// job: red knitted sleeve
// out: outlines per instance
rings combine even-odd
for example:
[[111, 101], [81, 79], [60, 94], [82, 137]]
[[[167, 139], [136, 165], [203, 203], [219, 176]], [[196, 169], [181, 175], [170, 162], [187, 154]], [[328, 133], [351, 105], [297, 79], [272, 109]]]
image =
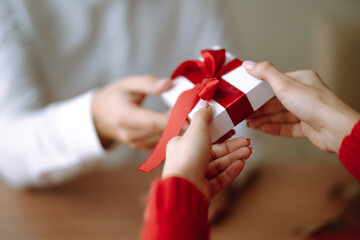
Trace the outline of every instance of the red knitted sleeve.
[[155, 180], [152, 185], [144, 216], [144, 221], [141, 233], [141, 239], [144, 240], [154, 239], [159, 240], [181, 240], [185, 239], [190, 240], [205, 240], [209, 239], [209, 223], [207, 219], [209, 203], [203, 194], [193, 184], [182, 178], [176, 177], [172, 177], [164, 180]]
[[355, 124], [355, 125], [350, 135], [345, 137], [341, 145], [339, 152], [339, 158], [342, 163], [350, 173], [351, 173], [356, 177], [359, 182], [360, 180], [360, 121]]

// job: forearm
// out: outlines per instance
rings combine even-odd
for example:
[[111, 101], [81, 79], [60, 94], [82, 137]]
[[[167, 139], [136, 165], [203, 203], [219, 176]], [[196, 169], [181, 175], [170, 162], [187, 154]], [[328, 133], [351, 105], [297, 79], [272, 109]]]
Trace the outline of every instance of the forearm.
[[334, 149], [334, 152], [339, 153], [340, 148], [343, 141], [346, 136], [350, 135], [355, 125], [360, 119], [360, 113], [357, 112], [345, 103], [338, 97], [333, 93], [331, 92], [325, 103], [319, 104], [317, 113], [319, 116], [318, 118], [322, 119], [321, 121], [324, 126], [324, 131], [329, 140], [332, 144], [331, 148]]
[[209, 204], [204, 195], [192, 184], [183, 178], [173, 177], [163, 180], [157, 180], [153, 182], [144, 216], [144, 222], [141, 234], [141, 239], [149, 240], [150, 239], [184, 239], [193, 240], [209, 239], [209, 225], [207, 216]]

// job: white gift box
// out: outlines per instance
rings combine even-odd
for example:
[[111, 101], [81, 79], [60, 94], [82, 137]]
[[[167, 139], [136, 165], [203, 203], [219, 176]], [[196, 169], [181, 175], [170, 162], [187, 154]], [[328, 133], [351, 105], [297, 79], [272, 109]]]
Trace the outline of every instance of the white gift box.
[[[237, 108], [239, 111], [232, 109], [231, 112], [224, 108], [224, 107], [214, 100], [209, 101], [209, 103], [212, 107], [214, 116], [210, 124], [211, 134], [211, 138], [214, 143], [216, 141], [232, 129], [250, 114], [259, 108], [275, 95], [269, 84], [261, 80], [255, 78], [248, 74], [244, 68], [241, 66], [225, 74], [221, 77], [221, 81], [225, 81], [227, 82], [245, 94], [243, 97], [247, 98], [250, 105], [245, 107], [253, 109], [245, 114], [241, 112], [241, 108], [237, 103]], [[163, 93], [162, 96], [167, 106], [171, 108], [174, 106], [177, 99], [181, 93], [194, 87], [194, 83], [181, 75], [173, 80], [171, 89]], [[191, 120], [194, 114], [198, 109], [199, 101], [188, 115], [189, 120]], [[233, 55], [226, 51], [226, 59], [225, 64], [235, 59]], [[214, 50], [220, 49], [217, 46]]]

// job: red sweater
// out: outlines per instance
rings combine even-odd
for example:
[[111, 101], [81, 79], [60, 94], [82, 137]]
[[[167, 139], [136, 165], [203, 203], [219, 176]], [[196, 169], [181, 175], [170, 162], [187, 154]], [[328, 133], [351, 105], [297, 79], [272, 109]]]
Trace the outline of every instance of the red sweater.
[[[191, 183], [184, 179], [176, 177], [172, 177], [162, 180], [156, 180], [152, 185], [144, 217], [144, 223], [141, 235], [141, 239], [146, 240], [152, 239], [161, 240], [172, 240], [176, 239], [196, 240], [209, 239], [209, 224], [207, 216], [209, 203], [203, 194]], [[351, 134], [344, 138], [339, 153], [339, 158], [343, 165], [360, 181], [360, 120], [354, 127]], [[338, 238], [341, 239], [353, 239], [351, 237], [347, 238]]]
[[152, 240], [190, 240], [194, 239], [198, 240], [209, 239], [209, 232], [208, 211], [209, 203], [203, 194], [199, 191], [195, 185], [182, 178], [176, 177], [172, 177], [164, 180], [157, 180], [153, 182], [144, 216], [144, 223], [141, 235], [141, 239]]

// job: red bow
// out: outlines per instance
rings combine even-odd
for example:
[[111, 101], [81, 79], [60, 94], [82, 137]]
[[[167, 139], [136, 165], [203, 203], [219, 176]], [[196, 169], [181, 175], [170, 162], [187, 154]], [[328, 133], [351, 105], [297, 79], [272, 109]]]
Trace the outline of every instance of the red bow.
[[[225, 50], [221, 49], [222, 50], [202, 50], [201, 55], [204, 61], [196, 60], [191, 60], [183, 62], [174, 72], [170, 78], [174, 79], [179, 76], [183, 76], [196, 85], [193, 88], [183, 92], [178, 98], [174, 106], [170, 116], [169, 121], [159, 141], [151, 155], [149, 157], [138, 169], [144, 172], [149, 172], [156, 168], [165, 158], [166, 148], [168, 141], [179, 134], [188, 115], [200, 98], [208, 101], [213, 99], [220, 104], [226, 109], [245, 94], [225, 81], [221, 79], [221, 76], [233, 70], [242, 64], [241, 60], [235, 59], [225, 65], [224, 64], [226, 59]], [[243, 111], [248, 111], [249, 113], [253, 110], [247, 108]], [[239, 107], [237, 103], [232, 109]], [[235, 123], [238, 119], [232, 119]]]

